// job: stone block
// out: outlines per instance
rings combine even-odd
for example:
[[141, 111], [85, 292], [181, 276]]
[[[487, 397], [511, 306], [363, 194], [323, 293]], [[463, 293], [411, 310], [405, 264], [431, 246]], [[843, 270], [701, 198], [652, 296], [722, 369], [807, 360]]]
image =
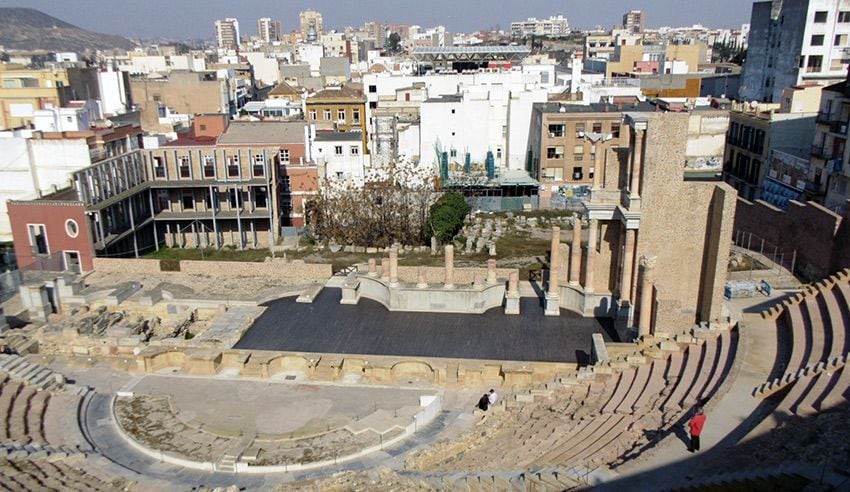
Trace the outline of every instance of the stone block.
[[659, 347], [662, 351], [679, 352], [679, 344], [672, 340], [662, 340], [659, 345]]
[[534, 401], [534, 395], [533, 395], [529, 393], [519, 393], [515, 395], [515, 399], [517, 402], [524, 403], [533, 403]]

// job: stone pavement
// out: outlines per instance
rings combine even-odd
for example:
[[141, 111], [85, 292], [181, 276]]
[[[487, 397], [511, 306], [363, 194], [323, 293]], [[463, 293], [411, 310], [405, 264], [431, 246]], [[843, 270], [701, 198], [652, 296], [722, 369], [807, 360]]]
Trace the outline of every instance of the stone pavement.
[[[701, 452], [694, 454], [688, 452], [687, 420], [682, 423], [678, 430], [661, 441], [656, 447], [645, 452], [637, 459], [615, 469], [618, 478], [599, 487], [600, 491], [616, 490], [652, 491], [666, 488], [686, 486], [688, 481], [699, 477], [701, 466], [722, 455], [724, 451], [748, 435], [763, 417], [768, 414], [772, 405], [752, 396], [753, 389], [768, 379], [775, 362], [777, 343], [775, 327], [762, 323], [758, 314], [745, 313], [751, 306], [767, 302], [767, 297], [733, 300], [729, 304], [733, 320], [744, 320], [738, 331], [739, 335], [735, 361], [720, 394], [706, 405], [706, 423], [701, 439]], [[771, 299], [775, 301], [782, 297], [783, 293], [775, 293]]]

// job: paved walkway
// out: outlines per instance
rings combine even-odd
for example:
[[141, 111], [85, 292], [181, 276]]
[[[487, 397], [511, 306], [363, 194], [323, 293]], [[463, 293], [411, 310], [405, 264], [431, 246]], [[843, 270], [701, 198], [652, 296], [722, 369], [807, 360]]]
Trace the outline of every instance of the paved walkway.
[[418, 312], [391, 312], [378, 302], [362, 298], [358, 305], [339, 305], [341, 290], [325, 287], [312, 304], [298, 303], [291, 297], [267, 303], [268, 308], [234, 347], [238, 349], [373, 355], [410, 356], [523, 361], [588, 362], [593, 333], [602, 333], [608, 342], [616, 338], [610, 320], [587, 318], [562, 309], [559, 317], [544, 316], [538, 297], [522, 297], [521, 314], [516, 316], [505, 315], [499, 307], [482, 314], [422, 313]]
[[[760, 323], [758, 314], [743, 314], [748, 307], [765, 302], [765, 297], [730, 302], [733, 320], [744, 320], [738, 331], [738, 344], [733, 367], [720, 391], [727, 391], [708, 403], [706, 409], [707, 420], [701, 439], [701, 451], [694, 455], [687, 451], [689, 441], [686, 422], [674, 433], [669, 435], [654, 448], [642, 454], [638, 459], [628, 462], [615, 470], [620, 478], [601, 486], [598, 490], [617, 490], [652, 491], [667, 487], [680, 487], [686, 485], [689, 480], [700, 477], [700, 468], [723, 454], [725, 450], [741, 440], [768, 414], [772, 405], [752, 396], [753, 389], [767, 380], [774, 365], [777, 351], [777, 341], [775, 327], [770, 323]], [[778, 299], [783, 295], [779, 293], [772, 298]]]

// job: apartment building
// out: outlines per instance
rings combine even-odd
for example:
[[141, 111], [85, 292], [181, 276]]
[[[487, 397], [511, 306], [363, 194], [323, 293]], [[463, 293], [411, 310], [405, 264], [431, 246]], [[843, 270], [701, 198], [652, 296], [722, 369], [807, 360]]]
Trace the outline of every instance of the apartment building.
[[302, 122], [228, 122], [223, 115], [201, 115], [195, 118], [192, 131], [160, 148], [144, 151], [153, 203], [156, 237], [168, 246], [191, 247], [220, 247], [230, 245], [241, 248], [270, 247], [280, 226], [303, 225], [303, 200], [292, 198], [287, 168], [294, 167], [316, 170], [307, 152], [311, 128]]
[[316, 125], [317, 131], [359, 132], [365, 148], [367, 138], [366, 127], [366, 98], [361, 89], [350, 84], [337, 86], [331, 86], [316, 92], [308, 96], [305, 101], [306, 120], [311, 124]]
[[812, 184], [825, 194], [824, 205], [841, 213], [845, 213], [850, 193], [850, 150], [847, 144], [850, 133], [850, 81], [845, 81], [823, 88], [820, 109], [817, 115], [817, 123], [810, 161], [810, 177]]
[[[597, 103], [586, 105], [551, 103], [538, 103], [533, 105], [527, 155], [526, 168], [532, 176], [547, 185], [577, 187], [591, 184], [602, 161], [610, 157], [608, 152], [627, 147], [628, 135], [621, 131], [623, 118], [622, 107], [605, 103]], [[650, 104], [644, 103], [633, 109], [648, 111], [654, 109]]]
[[[751, 106], [747, 104], [735, 104], [730, 114], [730, 123], [724, 160], [724, 180], [735, 188], [740, 196], [748, 200], [762, 199], [780, 207], [787, 203], [787, 197], [801, 198], [805, 192], [816, 194], [816, 189], [810, 186], [798, 189], [799, 180], [786, 183], [776, 175], [770, 176], [770, 163], [777, 151], [791, 156], [808, 157], [815, 133], [815, 122], [819, 105], [821, 86], [800, 86], [786, 89], [782, 104]], [[789, 188], [785, 193], [783, 187]]]
[[240, 41], [239, 23], [237, 19], [233, 18], [227, 18], [223, 20], [215, 20], [215, 31], [217, 46], [224, 49], [234, 49], [238, 48]]
[[643, 32], [645, 25], [645, 15], [643, 11], [639, 10], [631, 10], [624, 14], [622, 24], [625, 30], [631, 33], [637, 34]]
[[174, 70], [165, 75], [156, 77], [131, 77], [130, 82], [130, 90], [132, 99], [141, 112], [142, 127], [145, 131], [157, 133], [173, 133], [176, 124], [187, 123], [193, 114], [217, 113], [236, 114], [236, 105], [228, 78], [219, 76], [216, 72], [197, 72]]
[[850, 59], [850, 3], [845, 0], [772, 0], [753, 3], [748, 40], [748, 54], [744, 67], [741, 95], [744, 99], [779, 103], [783, 89], [809, 82], [836, 83], [844, 79]]
[[570, 33], [568, 20], [562, 15], [552, 16], [547, 19], [539, 19], [532, 17], [524, 21], [511, 22], [511, 36], [514, 38], [521, 38], [529, 36], [543, 36], [550, 37], [566, 35]]
[[258, 19], [258, 37], [264, 42], [268, 44], [279, 41], [281, 36], [281, 25], [280, 21], [266, 17]]
[[34, 121], [34, 112], [51, 107], [66, 107], [70, 101], [81, 100], [95, 100], [100, 98], [100, 94], [97, 70], [88, 68], [64, 67], [37, 69], [30, 69], [21, 65], [9, 64], [0, 64], [0, 129], [9, 129], [31, 127]]

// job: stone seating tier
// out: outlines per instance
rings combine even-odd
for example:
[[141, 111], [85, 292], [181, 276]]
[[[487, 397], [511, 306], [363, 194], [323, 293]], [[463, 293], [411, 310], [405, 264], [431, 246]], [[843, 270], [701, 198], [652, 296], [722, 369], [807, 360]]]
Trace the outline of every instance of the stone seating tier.
[[0, 459], [0, 482], [6, 490], [56, 491], [83, 490], [88, 492], [111, 491], [115, 489], [112, 485], [68, 464], [61, 462], [53, 462], [49, 459], [43, 460], [23, 460]]

